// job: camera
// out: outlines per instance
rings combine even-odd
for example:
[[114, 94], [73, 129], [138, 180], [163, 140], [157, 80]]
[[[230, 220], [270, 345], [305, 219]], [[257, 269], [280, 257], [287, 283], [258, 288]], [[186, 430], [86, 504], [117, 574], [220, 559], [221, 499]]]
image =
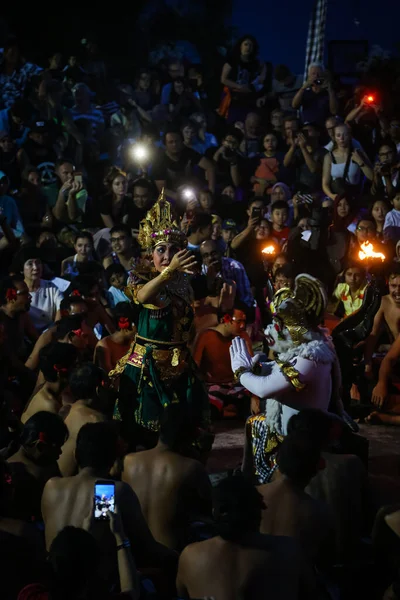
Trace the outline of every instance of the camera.
[[317, 78], [319, 79], [315, 79], [314, 83], [317, 85], [322, 85], [324, 81], [325, 80], [321, 79]]

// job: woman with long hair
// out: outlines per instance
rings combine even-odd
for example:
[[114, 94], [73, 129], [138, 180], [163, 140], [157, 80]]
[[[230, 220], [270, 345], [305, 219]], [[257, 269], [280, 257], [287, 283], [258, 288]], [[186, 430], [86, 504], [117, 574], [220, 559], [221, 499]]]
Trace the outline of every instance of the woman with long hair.
[[105, 227], [110, 228], [114, 227], [117, 224], [122, 222], [123, 217], [126, 213], [127, 203], [130, 199], [127, 195], [128, 185], [127, 178], [124, 172], [114, 166], [109, 169], [109, 170], [104, 179], [104, 184], [106, 189], [106, 193], [101, 200], [99, 206], [99, 211]]
[[327, 251], [330, 263], [334, 271], [337, 276], [343, 269], [346, 258], [348, 252], [351, 239], [351, 233], [348, 228], [354, 220], [356, 216], [356, 212], [352, 206], [348, 196], [343, 194], [336, 196], [333, 205], [333, 213], [332, 224], [329, 228], [327, 246]]

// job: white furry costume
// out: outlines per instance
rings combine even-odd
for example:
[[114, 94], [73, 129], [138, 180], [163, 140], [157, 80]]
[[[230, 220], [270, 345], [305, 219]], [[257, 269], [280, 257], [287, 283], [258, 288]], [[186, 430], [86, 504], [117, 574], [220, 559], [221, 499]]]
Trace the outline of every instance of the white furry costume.
[[237, 338], [233, 341], [231, 352], [232, 368], [239, 375], [240, 383], [253, 394], [266, 401], [265, 413], [249, 418], [247, 424], [248, 433], [252, 440], [254, 462], [257, 476], [262, 483], [268, 480], [277, 464], [273, 461], [278, 446], [287, 432], [287, 425], [290, 417], [306, 407], [328, 411], [332, 399], [338, 414], [343, 410], [337, 394], [340, 386], [340, 372], [334, 347], [324, 331], [317, 327], [326, 305], [326, 298], [321, 283], [308, 275], [300, 275], [296, 278], [294, 291], [288, 290], [279, 290], [275, 297], [276, 312], [274, 316], [274, 323], [267, 328], [265, 332], [269, 345], [275, 352], [275, 360], [255, 367], [256, 357], [252, 360], [247, 354], [245, 346]]

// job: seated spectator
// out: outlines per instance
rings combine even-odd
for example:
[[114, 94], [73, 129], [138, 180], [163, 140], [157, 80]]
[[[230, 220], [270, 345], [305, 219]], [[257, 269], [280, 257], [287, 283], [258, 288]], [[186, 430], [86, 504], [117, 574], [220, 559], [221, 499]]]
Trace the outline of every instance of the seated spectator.
[[183, 78], [178, 77], [173, 82], [169, 102], [169, 111], [171, 116], [171, 120], [173, 121], [184, 118], [188, 119], [190, 115], [194, 112], [201, 110], [202, 107], [197, 92], [193, 93], [192, 87], [190, 82]]
[[207, 150], [213, 147], [218, 147], [218, 142], [215, 136], [211, 133], [207, 132], [207, 122], [206, 115], [200, 112], [196, 112], [190, 116], [190, 120], [195, 126], [197, 128], [196, 135], [192, 142], [192, 149], [201, 154], [205, 154]]
[[373, 182], [371, 188], [371, 194], [376, 195], [383, 196], [387, 198], [391, 198], [398, 184], [400, 184], [399, 176], [399, 169], [396, 146], [392, 143], [387, 141], [385, 143], [381, 144], [378, 150], [378, 161], [375, 163], [373, 175]]
[[384, 252], [386, 259], [390, 259], [391, 251], [389, 246], [383, 246], [382, 243], [377, 240], [376, 233], [376, 227], [375, 220], [371, 217], [365, 217], [358, 220], [356, 224], [355, 234], [351, 239], [348, 256], [350, 260], [353, 259], [356, 263], [359, 259], [359, 252], [361, 249], [361, 245], [367, 242], [373, 243], [375, 251], [379, 252], [384, 250]]
[[367, 179], [372, 180], [373, 176], [373, 172], [369, 160], [366, 155], [359, 150], [353, 150], [351, 142], [351, 134], [346, 124], [336, 125], [334, 133], [335, 137], [335, 143], [332, 152], [325, 155], [323, 166], [322, 188], [325, 194], [334, 201], [337, 194], [348, 193], [354, 198], [358, 198], [360, 191], [361, 179], [363, 174]]
[[75, 237], [74, 247], [76, 254], [63, 260], [61, 264], [61, 276], [73, 277], [79, 274], [79, 264], [88, 262], [93, 260], [93, 236], [88, 232], [83, 231], [77, 234]]
[[[18, 209], [15, 201], [12, 197], [8, 195], [10, 181], [4, 172], [0, 171], [0, 213], [12, 230], [13, 233], [16, 238], [20, 238], [24, 233], [24, 229]], [[6, 237], [0, 231], [0, 251], [5, 249], [10, 244]]]
[[21, 177], [20, 166], [18, 160], [18, 148], [10, 136], [10, 135], [0, 129], [0, 169], [8, 178], [13, 189], [17, 189], [21, 181]]
[[222, 256], [218, 249], [216, 242], [212, 240], [208, 240], [203, 242], [200, 247], [200, 252], [203, 264], [202, 267], [202, 273], [210, 279], [222, 278], [223, 281], [232, 280], [236, 282], [236, 288], [237, 298], [250, 308], [253, 306], [254, 301], [249, 280], [242, 264], [233, 259]]
[[386, 216], [390, 210], [390, 205], [387, 200], [376, 198], [378, 199], [374, 200], [370, 206], [369, 212], [369, 216], [373, 218], [375, 222], [376, 228], [376, 237], [381, 240], [383, 239], [383, 230]]
[[271, 236], [282, 248], [288, 239], [290, 231], [286, 224], [288, 219], [289, 213], [289, 208], [287, 203], [283, 201], [277, 201], [272, 204], [271, 209], [271, 219], [272, 227]]
[[54, 284], [49, 281], [42, 279], [43, 271], [43, 265], [37, 249], [27, 247], [20, 255], [15, 266], [18, 270], [22, 272], [31, 298], [29, 313], [30, 318], [36, 330], [40, 333], [50, 325], [55, 322], [57, 311], [59, 310], [62, 299], [62, 294]]
[[302, 108], [302, 118], [303, 122], [312, 122], [322, 128], [329, 114], [336, 115], [338, 111], [337, 100], [331, 83], [331, 79], [328, 73], [323, 71], [323, 66], [318, 63], [313, 63], [309, 65], [307, 79], [292, 100], [292, 108], [296, 110]]
[[177, 59], [171, 59], [168, 65], [168, 73], [170, 80], [170, 82], [164, 85], [161, 92], [161, 104], [166, 105], [170, 105], [170, 99], [173, 87], [173, 82], [178, 78], [183, 78], [185, 73], [183, 64]]
[[112, 251], [110, 255], [105, 257], [103, 261], [103, 265], [104, 269], [112, 265], [121, 265], [128, 275], [134, 266], [137, 253], [133, 247], [133, 240], [130, 228], [126, 225], [122, 225], [117, 225], [111, 228], [110, 233], [110, 239]]
[[29, 103], [25, 100], [16, 100], [11, 107], [0, 110], [0, 131], [5, 133], [10, 142], [12, 142], [18, 149], [26, 141], [29, 130], [27, 125], [30, 121], [32, 112]]
[[263, 141], [264, 151], [257, 160], [259, 163], [250, 182], [254, 183], [253, 189], [254, 193], [259, 196], [263, 196], [265, 193], [270, 194], [272, 191], [272, 186], [277, 182], [281, 160], [281, 155], [277, 153], [278, 139], [274, 133], [267, 133], [264, 137]]
[[74, 164], [69, 160], [65, 158], [62, 158], [55, 163], [55, 179], [51, 184], [47, 184], [43, 189], [47, 199], [47, 202], [52, 212], [55, 219], [61, 220], [69, 215], [68, 210], [68, 206], [72, 207], [73, 202], [69, 201], [77, 191], [77, 186], [74, 186]]
[[275, 95], [279, 103], [281, 111], [287, 114], [293, 112], [292, 101], [294, 97], [303, 84], [303, 75], [294, 75], [286, 65], [280, 64], [275, 67], [274, 78], [272, 84], [272, 91]]
[[77, 361], [77, 351], [73, 345], [69, 345], [57, 342], [48, 345], [41, 350], [39, 354], [39, 368], [44, 378], [45, 382], [38, 392], [31, 398], [24, 411], [21, 417], [21, 422], [24, 424], [35, 414], [42, 411], [58, 414], [62, 406], [62, 393], [68, 384], [69, 374]]
[[333, 210], [333, 216], [332, 223], [329, 229], [327, 245], [327, 251], [330, 263], [336, 275], [337, 275], [343, 270], [349, 249], [351, 234], [349, 227], [354, 223], [355, 212], [350, 203], [347, 196], [343, 195], [337, 195], [334, 201]]
[[132, 96], [132, 98], [139, 107], [146, 111], [148, 111], [152, 109], [156, 103], [156, 98], [152, 90], [152, 77], [151, 72], [147, 69], [141, 69], [138, 74], [136, 78], [134, 89]]
[[[54, 478], [50, 479], [44, 489], [42, 499], [42, 512], [45, 525], [46, 545], [49, 550], [54, 539], [66, 526], [71, 525], [83, 528], [93, 509], [94, 484], [98, 479], [105, 480], [110, 479], [109, 472], [117, 457], [117, 434], [111, 423], [101, 423], [87, 423], [80, 428], [77, 438], [75, 455], [79, 470], [78, 474], [72, 477]], [[155, 541], [144, 519], [137, 496], [127, 483], [115, 481], [115, 502], [118, 507], [127, 537], [130, 541], [133, 554], [139, 566], [161, 566], [167, 570], [176, 562], [176, 554]], [[115, 551], [115, 543], [112, 536], [108, 536], [105, 529], [92, 522], [87, 528], [101, 544], [104, 560], [105, 574], [110, 572], [110, 560]]]
[[292, 264], [286, 264], [276, 270], [274, 277], [274, 284], [275, 292], [282, 288], [288, 288], [293, 289], [294, 287], [295, 273]]
[[75, 475], [77, 471], [77, 463], [75, 458], [76, 442], [81, 427], [87, 423], [94, 423], [106, 421], [106, 412], [108, 407], [104, 406], [104, 402], [101, 401], [99, 392], [102, 388], [103, 380], [105, 376], [104, 371], [92, 363], [82, 363], [73, 370], [69, 377], [69, 386], [71, 397], [69, 403], [62, 408], [62, 414], [66, 426], [68, 430], [68, 438], [62, 448], [58, 463], [61, 474], [65, 477]]
[[2, 57], [3, 58], [0, 70], [0, 93], [1, 97], [0, 108], [8, 108], [12, 106], [17, 99], [21, 98], [32, 77], [43, 71], [40, 66], [24, 61], [18, 40], [13, 35], [5, 39]]
[[287, 146], [290, 147], [292, 144], [296, 135], [300, 129], [300, 123], [296, 116], [290, 115], [285, 117], [283, 122], [284, 132], [284, 138]]
[[238, 40], [226, 62], [223, 66], [221, 77], [221, 82], [225, 89], [225, 93], [226, 97], [223, 102], [225, 106], [221, 103], [219, 113], [223, 116], [227, 118], [229, 123], [234, 123], [237, 121], [244, 121], [247, 115], [254, 106], [258, 96], [262, 96], [262, 93], [266, 76], [266, 66], [258, 60], [258, 56], [259, 46], [256, 39], [251, 35], [245, 35]]
[[99, 141], [104, 131], [104, 118], [102, 112], [91, 103], [91, 91], [87, 85], [83, 83], [79, 83], [74, 86], [73, 91], [74, 105], [71, 110], [71, 115], [74, 122], [81, 130], [84, 133], [85, 143], [92, 144]]
[[130, 199], [127, 195], [127, 180], [125, 174], [116, 167], [111, 167], [105, 177], [104, 182], [107, 192], [100, 201], [98, 209], [105, 228], [111, 228], [118, 224], [121, 224], [124, 216], [128, 213], [128, 206]]
[[383, 229], [383, 235], [385, 240], [390, 240], [396, 243], [400, 238], [400, 190], [394, 192], [391, 202], [393, 208], [386, 214]]
[[172, 549], [180, 551], [184, 548], [189, 539], [191, 524], [211, 517], [211, 485], [206, 471], [203, 465], [192, 457], [191, 443], [192, 429], [188, 416], [178, 405], [172, 405], [166, 410], [161, 426], [159, 439], [155, 448], [137, 453], [132, 453], [125, 456], [123, 469], [122, 480], [128, 484], [137, 495], [143, 515], [155, 540]]
[[284, 201], [288, 203], [290, 202], [292, 195], [290, 189], [286, 184], [282, 182], [278, 182], [272, 187], [271, 198], [271, 204], [277, 201]]
[[311, 123], [304, 123], [300, 134], [295, 138], [289, 150], [285, 156], [283, 163], [286, 168], [292, 168], [296, 170], [295, 189], [306, 193], [310, 193], [320, 191], [321, 187], [321, 178], [323, 159], [325, 152], [319, 145], [319, 137], [320, 135], [318, 127]]
[[22, 222], [28, 235], [35, 235], [42, 228], [52, 226], [52, 214], [47, 204], [47, 200], [41, 189], [41, 182], [39, 172], [34, 167], [28, 167], [22, 174], [21, 190], [17, 200], [17, 203]]
[[206, 240], [211, 239], [212, 229], [212, 216], [209, 214], [198, 213], [194, 217], [190, 224], [190, 232], [188, 236], [188, 243], [187, 248], [193, 252], [199, 253], [201, 244]]
[[130, 302], [124, 291], [127, 284], [128, 275], [124, 268], [121, 264], [112, 264], [104, 270], [108, 285], [107, 295], [108, 303], [111, 309], [115, 307], [118, 303]]
[[156, 183], [158, 190], [165, 188], [167, 196], [173, 199], [177, 198], [176, 192], [180, 186], [187, 184], [197, 176], [194, 170], [197, 165], [204, 173], [209, 189], [215, 193], [215, 167], [212, 161], [188, 148], [184, 147], [182, 135], [179, 130], [169, 129], [164, 134], [165, 151], [160, 155], [159, 159], [153, 166], [152, 176]]
[[157, 189], [155, 185], [152, 181], [141, 177], [133, 181], [132, 186], [132, 197], [133, 203], [129, 203], [127, 217], [124, 221], [131, 229], [134, 237], [138, 235], [140, 221], [146, 216], [147, 212], [154, 203], [157, 196]]
[[[231, 247], [231, 243], [237, 234], [238, 232], [238, 228], [236, 222], [231, 219], [227, 219], [222, 222], [221, 229], [221, 239], [223, 244], [224, 250], [224, 256], [231, 257], [233, 253]], [[216, 240], [218, 240], [218, 236], [211, 238]]]
[[219, 598], [233, 598], [242, 595], [257, 600], [265, 597], [265, 589], [274, 597], [290, 600], [298, 598], [300, 589], [304, 590], [306, 597], [312, 597], [315, 592], [315, 584], [314, 577], [305, 561], [297, 542], [287, 537], [263, 535], [259, 533], [262, 511], [265, 506], [259, 492], [243, 477], [227, 477], [216, 486], [214, 497], [214, 515], [218, 532], [217, 536], [205, 541], [187, 546], [180, 556], [177, 580], [177, 589], [179, 597], [188, 598], [214, 597]]
[[250, 112], [247, 116], [242, 127], [242, 131], [244, 136], [240, 146], [241, 154], [246, 158], [251, 158], [257, 156], [261, 147], [262, 137], [262, 123], [260, 115], [254, 112]]
[[109, 512], [109, 528], [114, 538], [117, 549], [118, 571], [121, 594], [110, 594], [106, 591], [110, 584], [105, 580], [100, 564], [101, 554], [100, 545], [91, 534], [81, 528], [70, 526], [65, 527], [54, 539], [49, 550], [48, 561], [50, 569], [49, 582], [47, 586], [39, 583], [26, 586], [21, 590], [18, 600], [23, 600], [37, 598], [46, 599], [66, 596], [72, 598], [77, 596], [89, 598], [87, 594], [108, 600], [117, 597], [135, 600], [139, 599], [139, 581], [130, 548], [126, 541], [125, 534], [118, 511]]
[[32, 416], [23, 426], [20, 437], [20, 449], [7, 460], [14, 484], [14, 490], [15, 494], [13, 504], [10, 511], [10, 516], [31, 522], [37, 520], [41, 520], [41, 501], [42, 493], [47, 481], [51, 478], [59, 474], [57, 462], [61, 452], [61, 448], [68, 436], [68, 431], [60, 416], [46, 411], [41, 411]]
[[272, 110], [270, 116], [270, 122], [273, 132], [277, 135], [278, 139], [278, 147], [281, 152], [284, 148], [284, 138], [285, 134], [284, 129], [284, 119], [285, 113], [279, 108], [275, 108], [277, 109]]
[[43, 186], [51, 186], [56, 181], [55, 171], [55, 167], [57, 159], [57, 154], [55, 145], [54, 130], [53, 123], [48, 120], [36, 120], [30, 127], [27, 140], [23, 144], [18, 152], [18, 160], [22, 171], [29, 166], [33, 166], [39, 169]]
[[97, 343], [94, 356], [94, 362], [107, 373], [114, 369], [117, 363], [128, 351], [136, 334], [136, 328], [134, 320], [134, 314], [129, 302], [128, 297], [125, 301], [116, 303], [114, 310], [114, 314], [117, 325], [117, 330], [112, 334], [103, 338]]
[[198, 198], [198, 203], [200, 211], [204, 213], [213, 214], [215, 211], [215, 202], [214, 197], [211, 191], [207, 189], [199, 191]]
[[[330, 140], [324, 147], [327, 151], [331, 152], [333, 150], [335, 142], [335, 127], [338, 125], [343, 124], [343, 120], [337, 116], [331, 116], [326, 119], [325, 126], [326, 132]], [[363, 151], [361, 144], [352, 136], [351, 142], [353, 149], [357, 149]]]
[[324, 563], [329, 556], [330, 546], [332, 542], [333, 525], [328, 508], [323, 502], [314, 499], [304, 490], [319, 470], [324, 468], [321, 453], [322, 448], [304, 432], [294, 432], [285, 438], [279, 449], [277, 459], [277, 468], [272, 482], [262, 485], [257, 488], [262, 497], [266, 507], [262, 513], [260, 532], [264, 534], [292, 537], [298, 540], [309, 560], [313, 563]]
[[388, 131], [390, 140], [395, 144], [397, 153], [400, 153], [400, 118], [397, 116], [392, 116], [389, 121], [388, 123], [389, 127]]
[[333, 293], [332, 304], [330, 312], [335, 313], [338, 311], [346, 318], [361, 308], [364, 298], [365, 289], [368, 284], [364, 267], [358, 264], [347, 266], [343, 274], [344, 281], [342, 283], [338, 283]]
[[222, 187], [232, 185], [235, 187], [239, 186], [242, 182], [242, 165], [239, 152], [239, 147], [244, 135], [236, 128], [228, 131], [224, 137], [221, 145], [216, 152], [214, 152], [212, 157], [217, 169], [217, 182]]

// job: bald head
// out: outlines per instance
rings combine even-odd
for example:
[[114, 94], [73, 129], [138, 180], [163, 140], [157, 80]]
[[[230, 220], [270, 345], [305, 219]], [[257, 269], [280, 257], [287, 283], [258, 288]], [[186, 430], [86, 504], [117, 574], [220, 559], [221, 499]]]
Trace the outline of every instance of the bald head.
[[208, 266], [212, 263], [221, 261], [221, 253], [219, 252], [217, 243], [213, 240], [207, 240], [202, 243], [200, 247], [200, 252], [204, 265]]

